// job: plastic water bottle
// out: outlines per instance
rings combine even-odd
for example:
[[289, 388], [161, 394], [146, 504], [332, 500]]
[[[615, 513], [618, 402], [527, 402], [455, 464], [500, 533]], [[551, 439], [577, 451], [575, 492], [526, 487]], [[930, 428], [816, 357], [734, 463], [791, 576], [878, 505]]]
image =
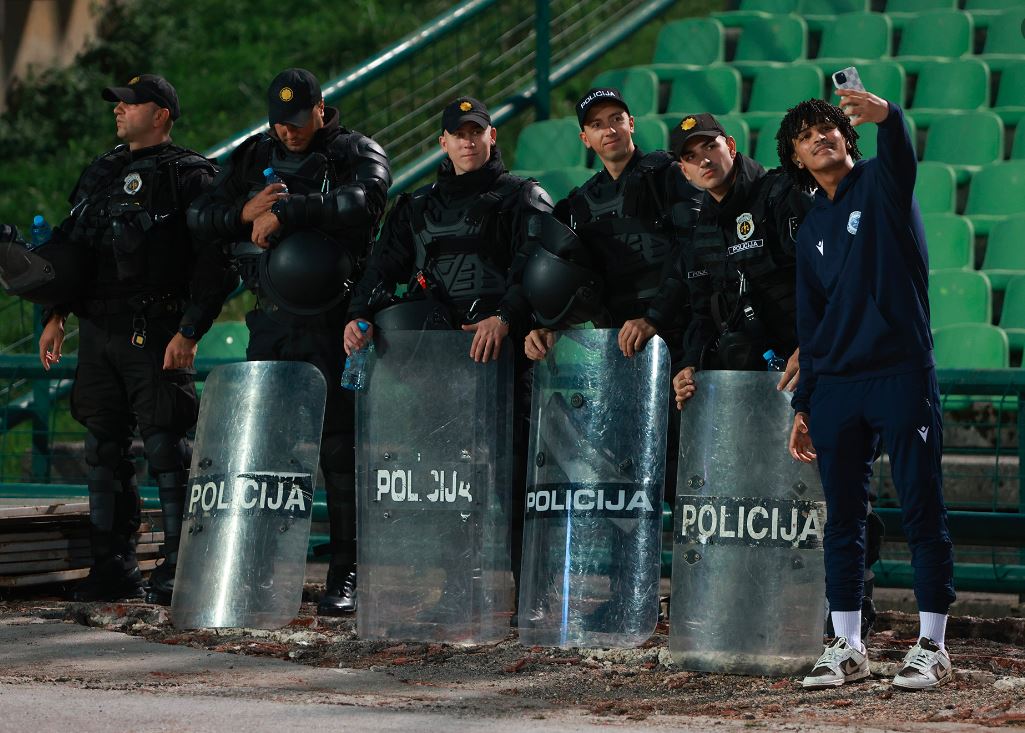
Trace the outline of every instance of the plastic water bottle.
[[263, 170], [263, 174], [267, 185], [276, 184], [280, 183], [285, 186], [283, 193], [288, 193], [287, 185], [286, 185], [281, 177], [275, 172], [273, 168], [269, 167]]
[[[369, 355], [374, 349], [372, 341], [362, 348], [352, 353], [346, 358], [345, 367], [341, 381], [341, 387], [354, 391], [365, 391], [367, 384], [367, 363]], [[366, 333], [369, 328], [369, 323], [362, 321], [357, 321], [358, 326], [361, 332]]]
[[52, 235], [52, 231], [51, 227], [45, 219], [43, 215], [38, 214], [34, 216], [31, 228], [31, 246], [34, 248], [42, 245], [48, 242]]
[[785, 371], [787, 363], [785, 359], [776, 355], [774, 350], [770, 350], [764, 353], [763, 356], [767, 363], [767, 367], [768, 371], [772, 371], [781, 372]]

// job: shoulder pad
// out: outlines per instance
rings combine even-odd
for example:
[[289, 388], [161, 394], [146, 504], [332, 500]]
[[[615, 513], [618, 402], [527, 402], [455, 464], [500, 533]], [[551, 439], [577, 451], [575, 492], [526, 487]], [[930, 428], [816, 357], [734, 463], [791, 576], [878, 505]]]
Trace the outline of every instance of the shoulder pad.
[[388, 161], [387, 155], [382, 147], [371, 138], [355, 131], [344, 130], [341, 134], [337, 135], [330, 141], [328, 148], [332, 155], [342, 160], [361, 157], [367, 157], [379, 160]]
[[180, 168], [205, 168], [212, 172], [216, 172], [216, 165], [214, 161], [193, 150], [176, 146], [173, 147], [175, 154], [167, 156], [178, 164]]
[[656, 171], [663, 170], [674, 164], [675, 160], [669, 152], [661, 150], [657, 150], [643, 155], [639, 162], [638, 167], [648, 171]]
[[416, 199], [421, 199], [429, 195], [436, 187], [436, 183], [430, 183], [416, 190], [411, 194], [403, 194], [411, 200]]
[[274, 139], [265, 131], [253, 135], [248, 138], [239, 145], [230, 153], [229, 160], [237, 167], [244, 162], [246, 157], [265, 147], [269, 150], [274, 145]]
[[529, 179], [521, 189], [524, 202], [528, 208], [550, 213], [554, 208], [554, 203], [549, 193], [536, 181]]
[[785, 172], [782, 167], [772, 169], [765, 174], [762, 184], [765, 188], [768, 199], [774, 199], [787, 196], [794, 189], [799, 188], [790, 176]]
[[119, 162], [123, 159], [128, 159], [130, 156], [130, 150], [127, 144], [122, 144], [100, 155], [93, 159], [89, 166], [90, 167], [98, 163]]

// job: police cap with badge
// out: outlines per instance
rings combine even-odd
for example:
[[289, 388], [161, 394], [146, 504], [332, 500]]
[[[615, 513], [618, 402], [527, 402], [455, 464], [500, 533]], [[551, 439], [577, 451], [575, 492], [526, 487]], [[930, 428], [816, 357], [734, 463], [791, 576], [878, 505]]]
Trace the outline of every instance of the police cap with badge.
[[613, 104], [619, 106], [629, 115], [629, 108], [618, 89], [610, 87], [598, 87], [590, 89], [576, 104], [576, 112], [579, 125], [583, 130], [588, 112], [594, 107], [600, 104]]
[[670, 132], [670, 150], [679, 157], [688, 143], [696, 137], [709, 138], [713, 139], [720, 136], [727, 137], [728, 135], [715, 117], [708, 113], [686, 115]]

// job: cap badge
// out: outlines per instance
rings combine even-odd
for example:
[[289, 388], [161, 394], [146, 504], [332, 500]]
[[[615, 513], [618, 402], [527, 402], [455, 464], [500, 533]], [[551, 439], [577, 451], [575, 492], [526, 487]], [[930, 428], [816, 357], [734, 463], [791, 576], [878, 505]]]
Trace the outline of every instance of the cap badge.
[[133, 195], [140, 191], [142, 187], [142, 179], [139, 173], [133, 172], [125, 176], [123, 189], [126, 194]]
[[132, 78], [128, 83], [129, 85], [133, 85], [139, 82], [141, 77], [137, 75]]
[[688, 117], [682, 121], [680, 126], [682, 130], [686, 131], [691, 129], [697, 125], [697, 120], [693, 117]]
[[743, 213], [736, 219], [737, 227], [737, 236], [742, 241], [746, 241], [753, 235], [755, 227], [752, 214], [750, 213]]
[[469, 101], [464, 101], [459, 105], [459, 109], [463, 112], [468, 112], [472, 109], [472, 105]]
[[286, 86], [281, 88], [278, 95], [280, 100], [284, 102], [288, 102], [292, 100], [294, 96], [293, 90], [290, 87]]

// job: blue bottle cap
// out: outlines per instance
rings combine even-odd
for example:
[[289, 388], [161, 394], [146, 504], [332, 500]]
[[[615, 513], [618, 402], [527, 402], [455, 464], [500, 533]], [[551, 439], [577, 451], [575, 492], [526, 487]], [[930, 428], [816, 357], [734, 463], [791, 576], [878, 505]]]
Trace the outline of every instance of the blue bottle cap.
[[274, 173], [274, 169], [271, 167], [267, 167], [269, 168], [264, 169], [263, 174], [265, 178], [272, 176]]
[[763, 358], [767, 361], [769, 361], [776, 357], [774, 350], [770, 349], [763, 354]]
[[45, 218], [40, 214], [36, 214], [33, 219], [33, 226], [42, 226], [45, 222]]
[[360, 320], [361, 321], [357, 321], [357, 325], [361, 332], [367, 332], [369, 328], [370, 324], [368, 322]]

